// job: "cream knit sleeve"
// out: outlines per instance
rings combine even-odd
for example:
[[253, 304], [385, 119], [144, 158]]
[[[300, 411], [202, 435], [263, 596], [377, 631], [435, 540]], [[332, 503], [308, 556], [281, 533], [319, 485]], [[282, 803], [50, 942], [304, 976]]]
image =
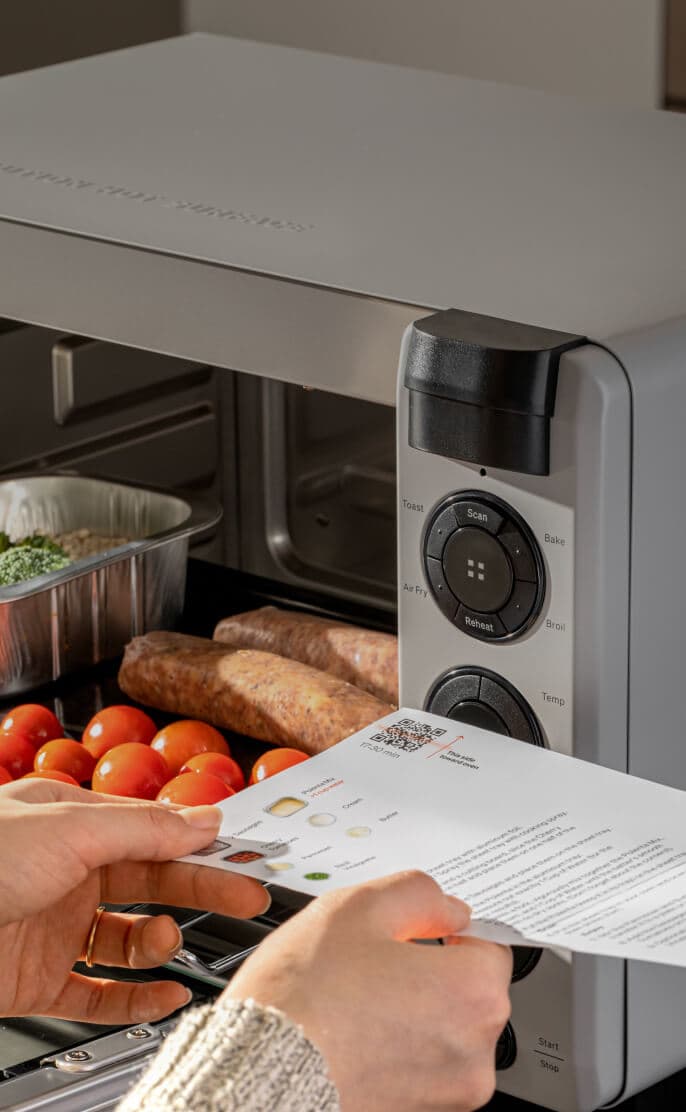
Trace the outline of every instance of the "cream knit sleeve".
[[198, 1008], [182, 1017], [177, 1027], [167, 1038], [148, 1069], [118, 1107], [117, 1112], [248, 1112], [340, 1112], [339, 1098], [320, 1053], [299, 1028], [279, 1011], [249, 1001], [235, 1001], [221, 997], [214, 1005]]

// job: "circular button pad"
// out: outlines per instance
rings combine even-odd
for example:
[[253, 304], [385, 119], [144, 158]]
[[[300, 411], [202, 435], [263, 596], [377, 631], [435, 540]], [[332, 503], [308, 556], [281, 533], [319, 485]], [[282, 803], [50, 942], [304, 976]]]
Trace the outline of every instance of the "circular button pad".
[[544, 565], [536, 540], [524, 521], [513, 509], [494, 497], [465, 491], [445, 499], [434, 511], [425, 532], [423, 550], [425, 572], [433, 596], [443, 613], [462, 631], [480, 640], [506, 640], [519, 636], [529, 628], [540, 611], [545, 593]]
[[542, 747], [545, 743], [538, 721], [523, 696], [503, 677], [487, 669], [474, 666], [465, 666], [451, 669], [438, 678], [429, 692], [424, 707], [427, 711]]

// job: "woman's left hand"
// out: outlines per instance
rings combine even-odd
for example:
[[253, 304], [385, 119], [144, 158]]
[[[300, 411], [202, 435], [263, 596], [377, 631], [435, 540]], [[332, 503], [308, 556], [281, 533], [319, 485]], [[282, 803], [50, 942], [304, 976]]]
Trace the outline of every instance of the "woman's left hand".
[[[269, 904], [268, 894], [256, 880], [172, 860], [207, 846], [218, 834], [221, 815], [215, 807], [179, 809], [98, 794], [57, 782], [32, 780], [16, 782], [0, 788], [0, 952], [4, 956], [0, 988], [0, 1017], [38, 1015], [105, 1024], [130, 1024], [159, 1020], [188, 1001], [188, 990], [173, 981], [131, 982], [86, 976], [73, 971], [74, 964], [83, 957], [99, 904], [161, 903], [246, 918], [261, 914]], [[93, 964], [131, 969], [154, 967], [169, 961], [182, 944], [179, 928], [170, 916], [131, 915], [105, 911], [98, 921], [92, 953]]]

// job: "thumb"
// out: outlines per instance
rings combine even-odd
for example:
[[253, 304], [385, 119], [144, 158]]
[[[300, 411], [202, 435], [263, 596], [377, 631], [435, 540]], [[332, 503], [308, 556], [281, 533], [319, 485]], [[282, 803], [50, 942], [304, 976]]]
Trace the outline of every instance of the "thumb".
[[443, 893], [439, 885], [428, 875], [419, 871], [410, 871], [392, 875], [361, 886], [358, 893], [364, 894], [368, 909], [367, 918], [377, 929], [399, 941], [423, 938], [436, 938], [461, 932], [469, 925], [471, 913], [469, 908], [463, 901]]
[[218, 834], [222, 815], [217, 807], [205, 806], [173, 810], [155, 803], [66, 803], [53, 805], [56, 823], [60, 828], [59, 835], [89, 869], [124, 861], [168, 861], [194, 852], [209, 845]]

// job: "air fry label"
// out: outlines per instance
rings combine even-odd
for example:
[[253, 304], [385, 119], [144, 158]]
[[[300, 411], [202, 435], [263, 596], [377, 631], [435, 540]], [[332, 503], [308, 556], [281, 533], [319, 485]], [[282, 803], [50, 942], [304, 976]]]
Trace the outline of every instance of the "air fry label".
[[218, 842], [188, 860], [245, 874], [311, 895], [415, 867], [431, 874], [447, 893], [460, 896], [473, 907], [472, 935], [506, 943], [525, 943], [686, 966], [686, 794], [423, 712], [401, 709], [322, 753], [221, 802], [224, 818]]

